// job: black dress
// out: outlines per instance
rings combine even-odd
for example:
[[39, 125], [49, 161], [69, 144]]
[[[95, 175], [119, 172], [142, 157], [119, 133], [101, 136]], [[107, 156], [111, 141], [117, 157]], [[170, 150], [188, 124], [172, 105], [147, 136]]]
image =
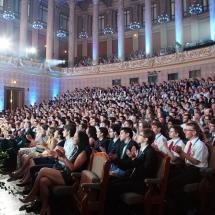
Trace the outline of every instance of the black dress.
[[[87, 159], [83, 165], [82, 166], [82, 167], [74, 171], [76, 172], [81, 172], [83, 170], [87, 169], [88, 166], [91, 153], [92, 150], [91, 149], [88, 145], [84, 150], [78, 153], [74, 154], [74, 155], [71, 160], [72, 163], [74, 163], [76, 159], [81, 152], [85, 151], [86, 155], [87, 155]], [[74, 181], [72, 177], [71, 174], [73, 171], [72, 171], [67, 167], [65, 166], [61, 171], [61, 173], [66, 185], [71, 185], [75, 182]]]

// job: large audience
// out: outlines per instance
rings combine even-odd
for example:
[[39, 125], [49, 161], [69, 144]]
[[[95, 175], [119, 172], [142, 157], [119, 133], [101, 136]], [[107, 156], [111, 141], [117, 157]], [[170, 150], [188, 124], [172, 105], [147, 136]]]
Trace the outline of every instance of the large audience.
[[[79, 58], [75, 58], [75, 67], [81, 67], [92, 66], [93, 64], [92, 58], [90, 57], [84, 57], [86, 56]], [[99, 57], [99, 62], [97, 62], [101, 65], [102, 64], [107, 64], [116, 63], [120, 62], [120, 61], [116, 55], [112, 55], [110, 56], [106, 57], [108, 56]]]
[[116, 86], [109, 88], [94, 88], [76, 89], [72, 91], [68, 91], [52, 100], [42, 102], [33, 106], [18, 108], [12, 112], [5, 110], [0, 120], [0, 149], [9, 153], [9, 158], [5, 163], [5, 168], [15, 171], [10, 172], [11, 180], [21, 179], [17, 185], [24, 186], [22, 202], [26, 203], [40, 200], [40, 215], [48, 214], [50, 207], [49, 203], [50, 189], [57, 185], [70, 185], [74, 182], [71, 177], [71, 172], [79, 172], [87, 168], [91, 153], [95, 151], [107, 153], [112, 164], [110, 168], [106, 202], [108, 215], [116, 213], [121, 194], [127, 192], [145, 193], [146, 186], [143, 182], [146, 177], [154, 177], [157, 164], [156, 151], [160, 151], [170, 157], [170, 168], [166, 198], [171, 206], [169, 210], [177, 208], [179, 209], [169, 214], [185, 214], [187, 208], [184, 203], [183, 190], [184, 185], [201, 181], [200, 169], [208, 167], [209, 153], [207, 145], [215, 145], [215, 77], [206, 79], [186, 80], [158, 83], [126, 86]]
[[[137, 51], [133, 51], [125, 56], [125, 61], [130, 61], [137, 60], [146, 59], [147, 57], [144, 50], [135, 50]], [[109, 56], [100, 56], [99, 59], [98, 63], [99, 65], [116, 63], [120, 62], [120, 59], [115, 55], [111, 55]], [[82, 67], [91, 66], [93, 65], [91, 56], [89, 57], [83, 56], [85, 57], [75, 58], [75, 67]], [[175, 53], [175, 48], [169, 47], [165, 48], [162, 48], [159, 53], [153, 53], [152, 57], [159, 56], [161, 56]]]
[[[129, 61], [136, 60], [146, 59], [146, 56], [144, 51], [142, 50], [136, 50], [138, 51], [133, 51], [125, 56], [125, 61]], [[99, 59], [98, 64], [101, 65], [106, 64], [119, 63], [120, 61], [116, 55], [111, 55], [109, 56], [100, 56]], [[75, 67], [81, 67], [92, 66], [92, 58], [90, 57], [83, 57], [79, 58], [76, 58], [75, 61]], [[153, 56], [156, 56], [154, 53]]]

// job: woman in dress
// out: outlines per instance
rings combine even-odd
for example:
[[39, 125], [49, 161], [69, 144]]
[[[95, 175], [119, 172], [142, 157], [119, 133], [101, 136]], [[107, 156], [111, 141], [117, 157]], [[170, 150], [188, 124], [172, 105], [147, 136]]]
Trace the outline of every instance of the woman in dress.
[[31, 191], [28, 196], [20, 200], [25, 203], [33, 201], [38, 198], [42, 203], [40, 215], [46, 215], [49, 211], [49, 202], [48, 204], [49, 196], [49, 189], [54, 186], [59, 185], [70, 185], [74, 182], [71, 176], [71, 172], [75, 171], [77, 172], [87, 168], [87, 167], [91, 152], [89, 145], [89, 138], [85, 132], [80, 131], [76, 133], [73, 139], [73, 144], [75, 144], [76, 148], [70, 160], [67, 159], [63, 150], [58, 150], [58, 156], [59, 162], [62, 166], [61, 170], [52, 168], [42, 168], [38, 174], [33, 187]]

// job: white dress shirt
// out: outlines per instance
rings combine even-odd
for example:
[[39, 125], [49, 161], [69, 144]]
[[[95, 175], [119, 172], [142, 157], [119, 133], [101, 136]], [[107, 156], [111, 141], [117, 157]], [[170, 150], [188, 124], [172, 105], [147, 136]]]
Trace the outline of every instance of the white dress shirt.
[[[167, 141], [167, 146], [169, 151], [176, 157], [180, 157], [180, 155], [174, 150], [175, 146], [178, 146], [182, 148], [183, 151], [185, 147], [185, 146], [184, 142], [179, 138], [175, 138], [173, 139], [169, 139], [171, 140]], [[172, 148], [171, 145], [171, 143], [172, 144]], [[171, 150], [170, 148], [171, 147]]]
[[190, 162], [189, 160], [185, 159], [185, 163], [191, 165], [201, 168], [209, 167], [208, 166], [208, 149], [204, 142], [202, 142], [198, 137], [196, 138], [191, 140], [187, 142], [186, 147], [185, 145], [184, 152], [187, 153], [188, 153], [189, 147], [191, 141], [192, 144], [190, 152], [190, 156], [195, 159], [199, 161], [199, 164], [195, 165]]
[[164, 136], [160, 133], [156, 135], [155, 138], [155, 142], [154, 140], [153, 146], [159, 150], [161, 152], [165, 154], [169, 153], [168, 152], [167, 144], [167, 140], [165, 136]]

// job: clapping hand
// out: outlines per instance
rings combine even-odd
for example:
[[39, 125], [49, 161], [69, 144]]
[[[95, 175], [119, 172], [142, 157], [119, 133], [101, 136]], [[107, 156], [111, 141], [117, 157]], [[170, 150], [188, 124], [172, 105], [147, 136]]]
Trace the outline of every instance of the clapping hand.
[[56, 151], [59, 157], [65, 158], [65, 150], [63, 149], [58, 148], [54, 151]]
[[65, 161], [65, 157], [58, 157], [58, 160], [64, 162]]
[[118, 154], [109, 154], [109, 159], [112, 161], [116, 160], [118, 156], [116, 155]]
[[126, 154], [130, 159], [132, 156], [131, 151], [128, 149], [126, 150]]
[[53, 157], [57, 155], [57, 152], [53, 150], [50, 150], [48, 153], [49, 158], [50, 157]]
[[178, 153], [179, 154], [183, 153], [182, 152], [182, 148], [179, 146], [175, 146], [174, 149], [174, 151]]

